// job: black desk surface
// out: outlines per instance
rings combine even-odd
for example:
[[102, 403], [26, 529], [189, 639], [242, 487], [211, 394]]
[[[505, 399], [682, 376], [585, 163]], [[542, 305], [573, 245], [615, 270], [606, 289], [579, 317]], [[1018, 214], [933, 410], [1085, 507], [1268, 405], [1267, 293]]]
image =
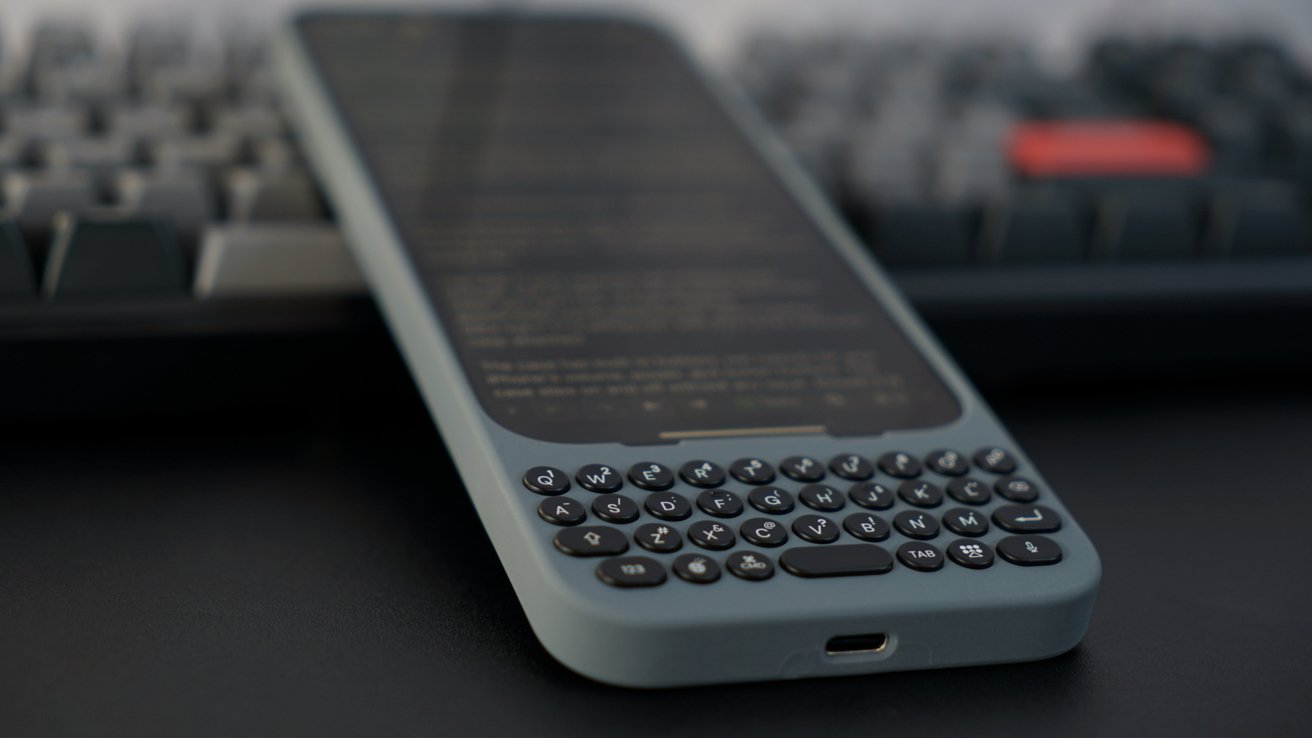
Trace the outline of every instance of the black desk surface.
[[237, 735], [745, 735], [1110, 734], [1312, 735], [1312, 379], [1231, 377], [1190, 384], [1075, 385], [986, 390], [994, 405], [1098, 544], [1106, 567], [1100, 600], [1086, 642], [1068, 655], [1034, 664], [640, 693], [584, 681], [558, 665], [537, 645], [440, 445], [393, 356], [387, 358], [393, 390], [374, 398], [345, 380], [316, 413], [292, 412], [259, 405], [229, 412], [8, 423], [0, 465], [0, 735]]

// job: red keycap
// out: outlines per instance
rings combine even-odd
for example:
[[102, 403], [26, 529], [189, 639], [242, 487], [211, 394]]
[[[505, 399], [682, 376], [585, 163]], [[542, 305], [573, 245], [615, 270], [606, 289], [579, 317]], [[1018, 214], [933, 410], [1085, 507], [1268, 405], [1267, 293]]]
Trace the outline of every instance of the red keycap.
[[1030, 177], [1182, 177], [1199, 175], [1206, 168], [1209, 155], [1207, 145], [1200, 135], [1188, 127], [1171, 122], [1126, 120], [1100, 120], [1096, 121], [1045, 121], [1023, 122], [1013, 126], [1008, 143], [1008, 155], [1013, 168]]

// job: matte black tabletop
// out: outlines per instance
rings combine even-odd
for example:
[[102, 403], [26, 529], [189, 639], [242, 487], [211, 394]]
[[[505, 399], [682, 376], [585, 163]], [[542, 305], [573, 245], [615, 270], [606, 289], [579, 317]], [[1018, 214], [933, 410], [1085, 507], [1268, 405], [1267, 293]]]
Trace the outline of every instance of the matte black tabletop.
[[996, 409], [1092, 536], [1104, 560], [1104, 580], [1093, 623], [1082, 647], [1039, 663], [816, 680], [656, 691], [615, 689], [580, 678], [554, 662], [536, 642], [439, 441], [394, 356], [380, 358], [387, 391], [367, 391], [344, 375], [313, 412], [259, 405], [229, 410], [7, 422], [0, 457], [0, 735], [48, 735], [632, 735], [1029, 735], [1312, 735], [1312, 379], [1235, 376], [1204, 380], [985, 388]]

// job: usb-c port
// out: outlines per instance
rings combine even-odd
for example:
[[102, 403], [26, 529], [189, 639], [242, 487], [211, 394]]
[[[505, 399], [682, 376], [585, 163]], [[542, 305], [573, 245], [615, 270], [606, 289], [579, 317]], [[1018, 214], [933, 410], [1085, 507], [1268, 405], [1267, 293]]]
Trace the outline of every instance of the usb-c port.
[[826, 654], [830, 656], [856, 655], [863, 654], [874, 654], [882, 652], [888, 644], [888, 637], [880, 632], [875, 634], [839, 636], [829, 639], [825, 647]]

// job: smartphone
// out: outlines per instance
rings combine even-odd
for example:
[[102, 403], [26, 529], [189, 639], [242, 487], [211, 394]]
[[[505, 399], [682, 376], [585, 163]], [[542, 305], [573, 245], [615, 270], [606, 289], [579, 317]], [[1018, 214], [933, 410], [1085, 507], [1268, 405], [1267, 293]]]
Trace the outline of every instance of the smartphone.
[[288, 112], [538, 639], [562, 664], [603, 683], [649, 687], [834, 675], [1032, 660], [1067, 652], [1086, 631], [1101, 571], [1095, 550], [1072, 516], [865, 251], [737, 94], [711, 79], [670, 34], [645, 21], [584, 14], [315, 12], [295, 17], [275, 46], [277, 73]]

